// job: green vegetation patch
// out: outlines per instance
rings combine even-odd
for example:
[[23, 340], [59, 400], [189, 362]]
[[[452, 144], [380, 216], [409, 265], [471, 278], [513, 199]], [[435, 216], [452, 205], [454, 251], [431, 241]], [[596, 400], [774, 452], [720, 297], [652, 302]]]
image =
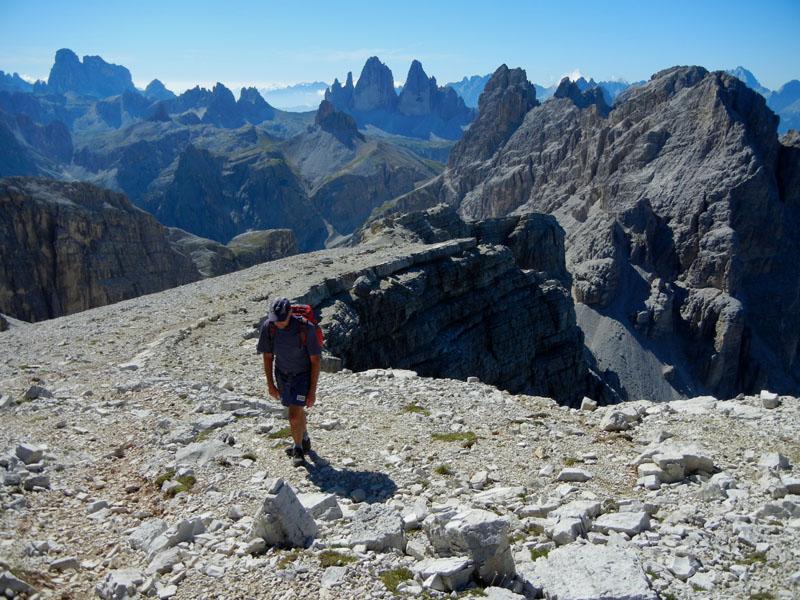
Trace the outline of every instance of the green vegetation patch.
[[380, 578], [382, 582], [389, 591], [393, 593], [397, 593], [397, 588], [400, 583], [407, 581], [413, 578], [413, 574], [409, 569], [400, 567], [380, 574]]
[[327, 550], [322, 552], [319, 556], [320, 563], [323, 568], [344, 566], [349, 563], [355, 562], [359, 559], [353, 556], [347, 555], [331, 550]]
[[288, 426], [276, 431], [269, 433], [267, 437], [270, 439], [280, 439], [287, 438], [291, 436], [291, 428]]
[[537, 549], [531, 548], [530, 553], [532, 561], [536, 561], [539, 558], [545, 557], [549, 554], [550, 548], [541, 548]]
[[413, 413], [423, 414], [425, 416], [430, 416], [430, 412], [428, 410], [421, 406], [415, 401], [402, 407], [404, 412]]

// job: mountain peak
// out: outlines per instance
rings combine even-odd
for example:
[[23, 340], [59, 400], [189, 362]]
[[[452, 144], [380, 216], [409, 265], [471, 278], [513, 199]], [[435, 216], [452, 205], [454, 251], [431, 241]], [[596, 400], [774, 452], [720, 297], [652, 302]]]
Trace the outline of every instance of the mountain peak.
[[129, 70], [122, 66], [108, 63], [98, 56], [84, 56], [82, 63], [71, 49], [63, 48], [56, 52], [54, 64], [49, 75], [48, 84], [48, 91], [61, 94], [71, 92], [101, 98], [121, 94], [127, 90], [135, 90]]
[[391, 70], [374, 55], [366, 61], [354, 90], [353, 99], [353, 108], [360, 111], [383, 110], [392, 110], [397, 104], [397, 95], [394, 89], [394, 82]]

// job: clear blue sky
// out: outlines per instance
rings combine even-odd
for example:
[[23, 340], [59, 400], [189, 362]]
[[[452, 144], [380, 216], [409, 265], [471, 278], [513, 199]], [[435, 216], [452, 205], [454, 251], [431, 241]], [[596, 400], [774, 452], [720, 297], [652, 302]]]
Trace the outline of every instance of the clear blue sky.
[[0, 0], [0, 70], [46, 80], [57, 49], [67, 47], [81, 56], [98, 55], [109, 62], [126, 66], [140, 88], [156, 77], [177, 93], [198, 84], [207, 88], [219, 80], [237, 93], [242, 86], [265, 87], [315, 81], [344, 80], [349, 70], [357, 78], [367, 58], [376, 55], [390, 67], [397, 83], [404, 83], [412, 59], [419, 59], [428, 75], [436, 77], [440, 85], [468, 76], [489, 74], [502, 64], [526, 69], [529, 81], [547, 86], [568, 74], [579, 73], [597, 80], [624, 79], [630, 82], [648, 78], [655, 72], [674, 65], [697, 64], [713, 70], [745, 66], [768, 88], [776, 89], [791, 79], [800, 79], [800, 0], [651, 0], [560, 1], [462, 0], [458, 2], [405, 0], [400, 2], [360, 1], [263, 1], [103, 0]]

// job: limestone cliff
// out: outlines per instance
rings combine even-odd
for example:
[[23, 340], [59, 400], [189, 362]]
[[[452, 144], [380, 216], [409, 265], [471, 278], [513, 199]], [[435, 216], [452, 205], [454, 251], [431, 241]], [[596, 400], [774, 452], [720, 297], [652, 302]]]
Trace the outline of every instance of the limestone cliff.
[[3, 259], [0, 274], [0, 311], [20, 319], [32, 321], [55, 317], [184, 284], [200, 278], [190, 258], [175, 251], [164, 237], [162, 228], [152, 216], [131, 206], [126, 196], [83, 183], [64, 183], [41, 179], [8, 178], [0, 181], [1, 245]]
[[214, 241], [196, 237], [181, 230], [164, 228], [153, 216], [133, 206], [125, 195], [84, 183], [70, 183], [45, 179], [13, 177], [0, 180], [0, 301], [0, 312], [21, 320], [36, 321], [60, 316], [185, 284], [202, 278], [231, 272], [256, 263], [296, 253], [297, 247], [291, 232], [263, 232], [253, 233], [246, 247], [228, 248]]
[[[656, 356], [669, 380], [655, 397], [710, 392], [723, 397], [764, 387], [791, 392], [800, 387], [800, 273], [795, 266], [799, 248], [800, 207], [796, 185], [800, 164], [796, 147], [776, 136], [777, 118], [765, 105], [764, 99], [735, 78], [696, 67], [678, 67], [658, 73], [645, 85], [631, 87], [618, 97], [610, 112], [602, 99], [563, 83], [557, 96], [539, 105], [522, 71], [499, 68], [481, 96], [479, 118], [452, 151], [445, 173], [429, 184], [397, 200], [392, 210], [403, 212], [446, 202], [467, 219], [482, 219], [532, 211], [554, 214], [566, 233], [567, 265], [573, 278], [573, 296], [589, 308], [594, 325], [607, 318], [620, 324], [619, 338], [626, 337], [641, 355]], [[595, 329], [588, 342], [616, 370], [626, 369], [619, 347]], [[641, 381], [664, 380], [660, 371], [628, 372], [627, 384], [635, 394]]]

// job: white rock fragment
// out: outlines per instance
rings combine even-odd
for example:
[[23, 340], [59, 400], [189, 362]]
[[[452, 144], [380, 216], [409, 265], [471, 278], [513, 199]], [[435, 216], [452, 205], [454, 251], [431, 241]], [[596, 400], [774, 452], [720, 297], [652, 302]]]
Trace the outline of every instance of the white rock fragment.
[[353, 516], [350, 543], [351, 547], [363, 544], [369, 550], [373, 550], [377, 552], [384, 552], [394, 549], [405, 551], [405, 530], [402, 518], [399, 512], [390, 507], [378, 504], [361, 506]]
[[650, 529], [650, 519], [648, 513], [643, 512], [625, 512], [607, 513], [602, 515], [596, 519], [593, 526], [595, 530], [606, 534], [610, 532], [624, 533], [631, 536], [637, 535]]
[[469, 581], [475, 569], [474, 564], [469, 559], [458, 557], [450, 558], [434, 558], [426, 559], [412, 566], [411, 570], [415, 573], [419, 574], [426, 583], [424, 586], [444, 592], [460, 591]]
[[760, 391], [760, 398], [763, 408], [768, 409], [774, 409], [780, 407], [780, 400], [778, 394], [765, 390]]
[[585, 470], [574, 468], [563, 468], [557, 477], [557, 481], [568, 482], [576, 482], [580, 483], [588, 481], [592, 479], [592, 475]]
[[313, 539], [319, 534], [319, 530], [313, 518], [299, 501], [293, 489], [280, 478], [266, 481], [267, 494], [261, 506], [254, 517], [249, 536], [251, 538], [263, 538], [269, 547], [277, 546], [307, 547]]

